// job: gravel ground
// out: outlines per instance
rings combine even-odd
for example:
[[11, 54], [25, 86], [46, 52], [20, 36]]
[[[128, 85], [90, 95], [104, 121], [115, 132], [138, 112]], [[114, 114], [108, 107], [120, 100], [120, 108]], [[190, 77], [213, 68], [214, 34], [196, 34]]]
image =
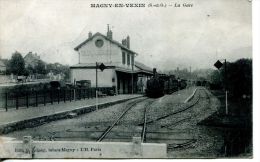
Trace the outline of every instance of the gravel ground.
[[[167, 143], [169, 147], [168, 152], [168, 158], [214, 158], [219, 156], [220, 149], [223, 144], [223, 140], [218, 131], [204, 126], [197, 125], [197, 123], [207, 117], [215, 111], [219, 103], [217, 99], [205, 90], [198, 90], [192, 100], [186, 103], [183, 102], [191, 95], [195, 88], [194, 87], [176, 92], [170, 95], [166, 95], [158, 99], [146, 99], [144, 98], [131, 100], [121, 104], [119, 104], [71, 119], [63, 120], [49, 123], [38, 127], [10, 133], [6, 136], [14, 137], [20, 139], [24, 136], [31, 135], [34, 140], [71, 140], [94, 141], [122, 114], [126, 107], [126, 105], [131, 103], [134, 101], [139, 101], [144, 100], [131, 108], [106, 137], [103, 141], [131, 141], [133, 136], [140, 136], [142, 131], [142, 126], [144, 115], [144, 108], [147, 107], [147, 121], [152, 123], [148, 123], [147, 128], [146, 142]], [[184, 110], [180, 113], [172, 114], [180, 110]], [[190, 106], [190, 108], [186, 110], [183, 109]], [[172, 115], [166, 116], [171, 113]]]
[[[182, 142], [184, 143], [193, 140], [189, 145], [185, 145], [182, 147], [177, 147], [173, 149], [168, 150], [168, 156], [171, 158], [215, 158], [219, 156], [219, 153], [223, 144], [223, 140], [221, 136], [218, 136], [219, 132], [214, 129], [197, 125], [198, 122], [207, 117], [216, 111], [217, 111], [218, 100], [206, 91], [204, 90], [199, 90], [199, 92], [195, 94], [195, 97], [189, 102], [193, 102], [199, 97], [199, 102], [189, 109], [171, 118], [167, 118], [168, 121], [160, 122], [167, 123], [165, 122], [177, 123], [176, 125], [170, 126], [165, 129], [176, 130], [190, 130], [186, 133], [191, 136], [188, 140]], [[177, 140], [178, 141], [170, 140], [171, 144], [177, 146], [176, 144], [181, 143]], [[176, 134], [175, 138], [178, 139], [184, 136], [181, 134]]]
[[[139, 104], [128, 111], [126, 115], [122, 118], [118, 124], [114, 127], [112, 132], [108, 134], [107, 138], [103, 141], [130, 141], [132, 140], [132, 136], [141, 136], [142, 129], [142, 125], [144, 118], [144, 108], [147, 108], [147, 115], [148, 121], [164, 115], [166, 115], [170, 112], [174, 110], [172, 109], [178, 107], [181, 105], [183, 105], [184, 101], [191, 95], [194, 90], [194, 88], [188, 88], [190, 89], [186, 89], [173, 93], [175, 94], [167, 95], [157, 99], [149, 99]], [[128, 134], [127, 136], [121, 134], [123, 133], [120, 132], [133, 132]], [[160, 136], [159, 132], [155, 134]]]
[[[71, 119], [57, 121], [53, 122], [37, 127], [14, 132], [7, 135], [8, 136], [14, 137], [21, 140], [23, 136], [31, 135], [35, 140], [53, 140], [53, 137], [55, 137], [55, 140], [94, 140], [109, 126], [115, 121], [124, 110], [125, 106], [131, 102], [144, 99], [137, 99], [125, 102], [126, 103], [119, 104], [87, 114]], [[172, 95], [167, 95], [161, 98], [157, 101], [157, 105], [159, 105], [166, 100], [171, 100], [177, 104], [181, 104], [191, 94], [194, 89], [190, 88], [177, 92]], [[127, 114], [122, 120], [126, 121], [128, 120], [133, 121], [137, 119], [137, 122], [141, 118], [142, 121], [144, 115], [137, 110], [143, 111], [143, 107], [136, 106], [134, 110], [130, 110]], [[176, 96], [178, 97], [171, 97]]]
[[55, 137], [55, 140], [82, 140], [86, 141], [91, 140], [96, 140], [96, 130], [101, 132], [105, 130], [111, 123], [115, 121], [124, 110], [125, 106], [131, 102], [135, 101], [144, 100], [144, 98], [139, 98], [137, 99], [131, 100], [121, 104], [119, 104], [93, 112], [70, 119], [62, 120], [49, 123], [38, 127], [25, 129], [25, 130], [18, 131], [7, 134], [7, 136], [14, 137], [21, 140], [23, 136], [31, 135], [34, 140], [52, 140], [53, 137]]
[[[148, 99], [138, 104], [129, 110], [118, 123], [113, 129], [111, 133], [110, 132], [104, 141], [118, 141], [116, 142], [125, 141], [129, 142], [132, 141], [132, 136], [141, 136], [143, 125], [138, 125], [142, 123], [143, 123], [144, 117], [144, 112], [145, 108], [152, 104], [157, 100], [155, 99]], [[123, 134], [120, 132], [127, 132], [127, 135]]]

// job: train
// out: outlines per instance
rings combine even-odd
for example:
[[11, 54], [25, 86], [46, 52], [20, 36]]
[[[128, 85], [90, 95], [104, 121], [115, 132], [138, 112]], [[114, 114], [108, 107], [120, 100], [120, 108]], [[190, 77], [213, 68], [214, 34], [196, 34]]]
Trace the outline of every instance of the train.
[[177, 78], [173, 75], [159, 74], [155, 71], [157, 70], [155, 68], [153, 71], [153, 77], [147, 81], [146, 94], [146, 96], [152, 98], [156, 98], [164, 96], [166, 94], [170, 94], [179, 90], [183, 89], [187, 87], [187, 83], [186, 80], [178, 78]]

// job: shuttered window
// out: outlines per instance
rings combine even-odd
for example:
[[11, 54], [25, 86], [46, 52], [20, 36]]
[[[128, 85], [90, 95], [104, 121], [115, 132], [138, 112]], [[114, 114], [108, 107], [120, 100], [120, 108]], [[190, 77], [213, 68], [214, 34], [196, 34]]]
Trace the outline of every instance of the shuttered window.
[[130, 54], [127, 54], [127, 65], [130, 65]]
[[125, 58], [125, 52], [122, 52], [122, 63], [125, 64], [126, 63]]
[[131, 57], [131, 64], [133, 67], [134, 63], [134, 54], [132, 54]]

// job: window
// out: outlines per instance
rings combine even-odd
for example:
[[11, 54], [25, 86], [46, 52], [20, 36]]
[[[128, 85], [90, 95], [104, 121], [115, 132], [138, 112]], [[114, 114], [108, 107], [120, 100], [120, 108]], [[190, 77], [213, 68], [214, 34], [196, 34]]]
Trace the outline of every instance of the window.
[[130, 65], [130, 54], [127, 54], [127, 65]]
[[131, 64], [133, 67], [134, 63], [134, 54], [132, 54], [131, 57]]
[[125, 64], [126, 63], [125, 60], [125, 52], [122, 52], [122, 63]]
[[102, 47], [104, 43], [103, 40], [99, 39], [97, 41], [96, 39], [95, 45], [100, 48]]

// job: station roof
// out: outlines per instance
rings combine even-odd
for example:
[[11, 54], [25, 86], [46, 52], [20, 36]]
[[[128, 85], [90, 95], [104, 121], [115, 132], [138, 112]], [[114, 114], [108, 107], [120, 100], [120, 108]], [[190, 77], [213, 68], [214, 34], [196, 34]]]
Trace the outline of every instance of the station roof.
[[[70, 66], [70, 68], [90, 68], [88, 69], [96, 68], [96, 63], [81, 63], [74, 65]], [[114, 68], [116, 66], [110, 63], [104, 63], [106, 67], [110, 68]]]
[[98, 32], [96, 33], [92, 36], [84, 41], [73, 49], [77, 51], [80, 49], [78, 48], [80, 48], [91, 40], [95, 37], [97, 36], [101, 36], [105, 39], [109, 41], [114, 44], [115, 44], [125, 50], [129, 52], [133, 53], [137, 55], [137, 53], [131, 50], [125, 46], [118, 42], [112, 39], [111, 39], [104, 35]]
[[[139, 62], [135, 61], [135, 67], [133, 71], [130, 69], [118, 66], [114, 65], [116, 64], [110, 63], [104, 63], [107, 68], [111, 69], [115, 69], [116, 71], [128, 73], [138, 73], [149, 74], [149, 75], [153, 74], [152, 70], [153, 69]], [[77, 64], [69, 67], [72, 69], [95, 69], [96, 67], [96, 63], [81, 63]]]
[[137, 61], [135, 61], [135, 65], [138, 69], [140, 72], [145, 72], [153, 74], [153, 69], [150, 67], [149, 67], [144, 64]]

